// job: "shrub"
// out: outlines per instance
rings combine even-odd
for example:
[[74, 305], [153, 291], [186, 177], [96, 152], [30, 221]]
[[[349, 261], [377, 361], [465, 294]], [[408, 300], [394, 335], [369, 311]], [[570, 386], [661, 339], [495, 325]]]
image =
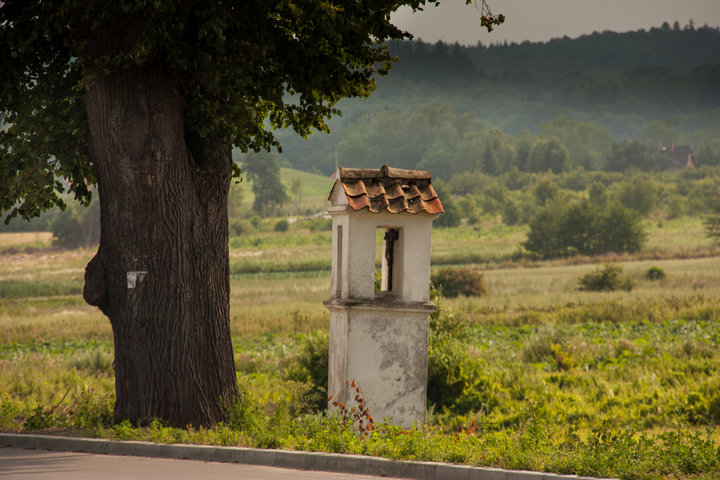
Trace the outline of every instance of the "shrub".
[[255, 232], [256, 228], [247, 220], [243, 220], [236, 218], [229, 220], [229, 232], [231, 236], [239, 236], [250, 233]]
[[456, 297], [460, 295], [473, 296], [481, 296], [487, 294], [487, 289], [484, 282], [484, 276], [476, 271], [468, 268], [452, 267], [445, 267], [433, 273], [431, 277], [431, 284], [446, 297]]
[[54, 426], [57, 420], [52, 415], [52, 410], [44, 410], [42, 406], [38, 405], [33, 411], [32, 415], [28, 416], [24, 425], [24, 430], [37, 430], [46, 429]]
[[550, 347], [558, 371], [569, 370], [575, 366], [575, 359], [573, 353], [564, 348], [562, 344], [554, 343]]
[[469, 324], [464, 317], [455, 315], [452, 311], [443, 306], [441, 294], [434, 290], [431, 293], [431, 298], [437, 305], [436, 311], [431, 314], [429, 322], [429, 348], [427, 398], [429, 403], [442, 410], [446, 410], [461, 414], [477, 410], [488, 411], [498, 404], [490, 381], [482, 375], [481, 366], [477, 359], [472, 357], [468, 345], [462, 341], [469, 331]]
[[520, 208], [516, 202], [510, 200], [505, 203], [502, 210], [502, 217], [503, 223], [509, 226], [512, 226], [520, 223], [522, 213]]
[[449, 199], [443, 201], [443, 207], [445, 211], [433, 224], [437, 227], [455, 227], [460, 225], [462, 219], [460, 210], [457, 206], [456, 203]]
[[121, 422], [113, 426], [112, 431], [112, 435], [114, 439], [121, 440], [130, 440], [138, 437], [139, 433], [139, 429], [134, 427], [129, 420], [126, 419]]
[[557, 198], [559, 194], [559, 190], [555, 183], [550, 178], [546, 177], [540, 179], [533, 189], [533, 193], [537, 205], [544, 206]]
[[545, 172], [550, 170], [554, 173], [558, 173], [569, 170], [571, 166], [570, 154], [566, 146], [557, 137], [553, 137], [549, 139], [539, 140], [532, 148], [529, 153], [528, 162], [528, 169], [534, 172]]
[[288, 231], [289, 227], [289, 222], [285, 219], [281, 219], [276, 222], [274, 226], [274, 231], [277, 232], [284, 232]]
[[430, 342], [428, 365], [428, 374], [427, 397], [429, 402], [442, 410], [447, 410], [460, 414], [481, 410], [488, 412], [498, 404], [493, 387], [489, 379], [482, 374], [480, 362], [470, 355], [468, 345], [454, 338], [442, 337]]
[[596, 247], [591, 253], [622, 252], [628, 252], [632, 253], [640, 250], [646, 239], [646, 234], [640, 224], [640, 218], [633, 211], [625, 208], [616, 202], [606, 209], [602, 210], [598, 217], [598, 235]]
[[608, 196], [607, 189], [603, 183], [596, 181], [591, 186], [588, 191], [589, 201], [594, 205], [600, 207], [604, 206], [608, 200]]
[[704, 220], [704, 224], [707, 236], [712, 239], [716, 243], [720, 243], [720, 215], [713, 215], [708, 217]]
[[244, 391], [238, 391], [228, 406], [226, 404], [227, 416], [227, 424], [232, 428], [239, 431], [243, 431], [252, 432], [259, 429], [258, 427], [262, 424], [264, 419], [260, 419], [264, 414], [258, 403], [254, 401], [251, 395]]
[[430, 295], [430, 300], [436, 304], [436, 310], [430, 315], [429, 322], [429, 335], [431, 343], [440, 338], [446, 337], [457, 339], [463, 339], [467, 336], [470, 326], [468, 320], [463, 316], [457, 315], [443, 305], [443, 297], [439, 291], [431, 288]]
[[662, 268], [654, 266], [651, 266], [645, 273], [645, 278], [649, 280], [662, 280], [666, 278], [666, 274]]
[[327, 399], [329, 344], [328, 334], [324, 332], [317, 332], [303, 337], [300, 342], [299, 352], [290, 360], [286, 375], [289, 379], [309, 384], [310, 390], [306, 396], [306, 402], [317, 411], [323, 411], [327, 406]]
[[620, 201], [624, 206], [637, 212], [641, 215], [646, 215], [655, 209], [657, 201], [657, 195], [655, 183], [648, 178], [641, 176], [636, 176], [620, 185], [618, 196]]
[[590, 291], [612, 291], [620, 289], [627, 290], [631, 290], [633, 286], [631, 279], [621, 277], [622, 267], [617, 265], [608, 264], [601, 268], [598, 268], [582, 277], [581, 276], [579, 290]]
[[720, 394], [710, 395], [706, 395], [700, 392], [696, 392], [688, 395], [683, 408], [686, 417], [690, 423], [697, 425], [716, 425], [720, 424]]
[[7, 432], [12, 432], [17, 426], [15, 419], [21, 418], [22, 410], [19, 404], [11, 400], [10, 396], [7, 392], [3, 392], [0, 396], [0, 431]]

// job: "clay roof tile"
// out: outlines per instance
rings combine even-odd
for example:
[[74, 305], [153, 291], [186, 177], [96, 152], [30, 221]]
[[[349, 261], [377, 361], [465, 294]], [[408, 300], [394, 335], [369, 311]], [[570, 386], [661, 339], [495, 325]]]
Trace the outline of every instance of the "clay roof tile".
[[408, 212], [414, 214], [424, 212], [430, 214], [438, 214], [444, 212], [441, 202], [431, 184], [431, 174], [427, 171], [408, 170], [394, 168], [384, 165], [379, 169], [354, 169], [339, 167], [339, 179], [348, 200], [350, 207], [357, 211], [366, 208], [375, 213], [386, 211], [392, 213]]

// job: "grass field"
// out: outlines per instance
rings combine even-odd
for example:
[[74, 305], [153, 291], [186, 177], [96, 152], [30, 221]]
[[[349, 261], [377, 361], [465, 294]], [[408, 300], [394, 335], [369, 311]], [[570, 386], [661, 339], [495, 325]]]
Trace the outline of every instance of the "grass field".
[[[255, 233], [231, 239], [231, 325], [238, 379], [245, 396], [233, 409], [227, 424], [211, 430], [175, 430], [158, 422], [142, 427], [110, 424], [113, 398], [112, 335], [108, 320], [81, 299], [83, 271], [93, 252], [86, 249], [66, 251], [23, 246], [48, 241], [45, 236], [0, 237], [0, 246], [12, 244], [14, 250], [0, 254], [0, 431], [42, 431], [167, 442], [190, 442], [333, 451], [623, 478], [720, 478], [720, 254], [703, 236], [700, 220], [683, 218], [649, 226], [649, 242], [639, 254], [549, 261], [513, 260], [525, 235], [523, 228], [489, 224], [480, 229], [435, 229], [432, 256], [434, 265], [459, 264], [482, 271], [489, 292], [486, 296], [442, 299], [442, 316], [467, 327], [450, 339], [434, 344], [434, 356], [457, 366], [444, 381], [461, 392], [457, 402], [432, 409], [427, 426], [406, 432], [386, 426], [366, 437], [356, 435], [349, 426], [310, 411], [312, 395], [299, 367], [310, 344], [327, 330], [328, 314], [321, 302], [329, 296], [330, 232], [305, 230], [301, 221], [285, 233]], [[608, 261], [619, 265], [635, 285], [631, 291], [578, 292], [578, 278]], [[647, 281], [644, 273], [652, 266], [663, 268], [665, 280]]]
[[6, 252], [11, 253], [21, 252], [27, 250], [35, 250], [49, 247], [52, 242], [52, 233], [48, 232], [19, 232], [17, 233], [4, 233], [0, 234], [0, 253]]

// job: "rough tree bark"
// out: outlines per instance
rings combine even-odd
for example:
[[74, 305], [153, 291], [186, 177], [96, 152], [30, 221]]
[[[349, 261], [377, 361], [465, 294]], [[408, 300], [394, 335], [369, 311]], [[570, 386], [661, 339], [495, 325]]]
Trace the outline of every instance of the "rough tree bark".
[[[223, 404], [231, 401], [236, 387], [229, 323], [229, 274], [227, 196], [232, 174], [230, 146], [218, 141], [188, 136], [183, 121], [183, 103], [179, 85], [173, 74], [159, 67], [125, 69], [108, 76], [97, 77], [86, 95], [91, 155], [95, 166], [101, 207], [101, 238], [98, 252], [86, 267], [85, 301], [100, 308], [108, 317], [113, 328], [115, 351], [115, 421], [126, 419], [141, 423], [156, 417], [166, 420], [175, 427], [211, 425], [223, 419]], [[128, 286], [128, 272], [148, 272], [133, 288]]]

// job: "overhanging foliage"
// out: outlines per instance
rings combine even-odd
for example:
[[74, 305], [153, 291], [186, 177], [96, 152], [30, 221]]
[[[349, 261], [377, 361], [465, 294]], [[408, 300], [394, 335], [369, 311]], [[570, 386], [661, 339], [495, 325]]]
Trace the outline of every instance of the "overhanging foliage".
[[[97, 76], [131, 68], [161, 68], [178, 78], [184, 100], [185, 128], [188, 136], [219, 138], [246, 151], [281, 147], [271, 129], [291, 126], [302, 137], [314, 130], [328, 131], [326, 119], [339, 112], [334, 106], [343, 97], [368, 96], [375, 86], [375, 75], [387, 73], [394, 59], [382, 42], [411, 36], [390, 23], [390, 13], [405, 4], [414, 10], [421, 9], [426, 0], [390, 0], [359, 2], [308, 0], [203, 2], [188, 0], [132, 1], [76, 0], [41, 1], [5, 0], [0, 7], [0, 54], [4, 63], [0, 79], [0, 124], [6, 127], [0, 135], [0, 191], [2, 198], [0, 210], [29, 220], [55, 205], [65, 206], [61, 195], [68, 190], [87, 205], [96, 176], [87, 146], [88, 130], [84, 94]], [[481, 1], [482, 24], [489, 30], [505, 18], [491, 14], [485, 2]], [[128, 34], [121, 39], [112, 36], [118, 27]]]

